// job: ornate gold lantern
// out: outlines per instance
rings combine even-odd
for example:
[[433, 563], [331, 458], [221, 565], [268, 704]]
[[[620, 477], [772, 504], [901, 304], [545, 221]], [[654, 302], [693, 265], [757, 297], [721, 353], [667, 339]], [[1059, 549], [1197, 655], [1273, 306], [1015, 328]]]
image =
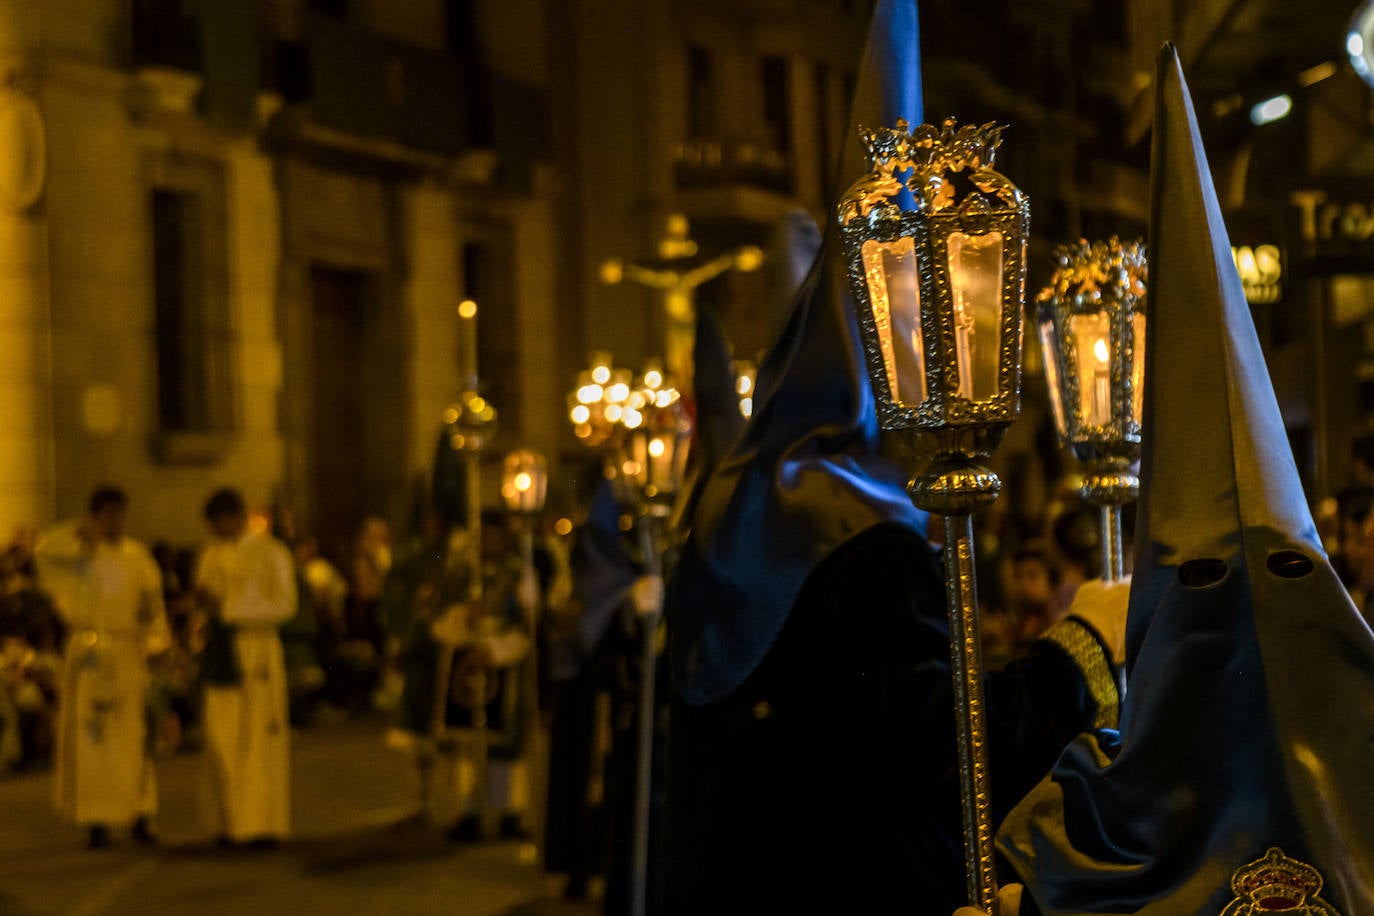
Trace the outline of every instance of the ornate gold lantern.
[[906, 122], [864, 133], [872, 170], [852, 185], [841, 200], [838, 216], [879, 424], [917, 472], [908, 488], [916, 505], [944, 517], [947, 588], [964, 812], [965, 847], [970, 901], [992, 913], [996, 895], [979, 630], [971, 512], [996, 500], [1001, 482], [981, 461], [991, 455], [1019, 410], [1022, 324], [1029, 204], [1023, 194], [992, 166], [1003, 128], [992, 124], [959, 127], [949, 118], [940, 126], [922, 125], [912, 131]]
[[626, 404], [621, 417], [622, 430], [617, 451], [617, 475], [621, 485], [622, 498], [642, 514], [658, 519], [667, 517], [683, 480], [692, 428], [679, 391], [669, 383], [658, 364], [649, 364]]
[[536, 517], [543, 511], [546, 498], [548, 481], [546, 460], [539, 453], [528, 449], [521, 449], [506, 455], [503, 467], [502, 497], [509, 511], [516, 515], [524, 517]]
[[1123, 245], [1115, 236], [1105, 242], [1080, 242], [1056, 249], [1058, 267], [1049, 286], [1040, 294], [1038, 324], [1052, 409], [1060, 439], [1088, 469], [1079, 493], [1102, 511], [1103, 577], [1114, 581], [1124, 575], [1120, 507], [1136, 498], [1140, 483], [1132, 468], [1140, 453], [1146, 313], [1145, 308], [1147, 264], [1144, 244], [1137, 240]]

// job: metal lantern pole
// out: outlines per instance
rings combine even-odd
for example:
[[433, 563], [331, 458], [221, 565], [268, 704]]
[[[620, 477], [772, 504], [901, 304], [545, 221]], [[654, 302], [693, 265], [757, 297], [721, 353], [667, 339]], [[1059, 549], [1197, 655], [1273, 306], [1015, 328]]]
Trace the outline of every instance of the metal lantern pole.
[[[690, 426], [679, 393], [656, 364], [651, 364], [642, 375], [640, 385], [628, 402], [621, 421], [626, 430], [621, 440], [620, 469], [627, 485], [621, 491], [630, 497], [637, 516], [636, 523], [646, 575], [661, 579], [663, 574], [660, 535], [683, 477]], [[647, 906], [651, 827], [653, 757], [656, 714], [657, 641], [662, 617], [661, 607], [641, 616], [641, 675], [639, 696], [631, 909], [633, 916], [644, 916]]]
[[1103, 579], [1116, 582], [1125, 576], [1121, 507], [1137, 498], [1140, 480], [1131, 468], [1139, 456], [1145, 332], [1146, 252], [1141, 241], [1125, 243], [1114, 237], [1106, 241], [1062, 246], [1056, 250], [1058, 265], [1050, 285], [1040, 294], [1039, 321], [1046, 376], [1059, 438], [1087, 468], [1079, 495], [1100, 510]]
[[1002, 129], [996, 125], [958, 127], [951, 118], [938, 127], [924, 124], [912, 131], [905, 122], [863, 134], [873, 168], [845, 193], [838, 212], [855, 304], [880, 426], [917, 471], [908, 488], [915, 505], [944, 518], [945, 570], [959, 762], [968, 900], [988, 913], [997, 913], [986, 716], [972, 521], [973, 512], [994, 502], [1001, 482], [982, 462], [989, 458], [1019, 411], [1021, 316], [1030, 205], [1013, 183], [992, 168]]
[[[655, 725], [657, 637], [661, 619], [661, 609], [641, 616], [641, 675], [638, 700], [635, 809], [634, 816], [632, 878], [632, 916], [645, 916], [647, 905], [652, 786], [653, 750]], [[637, 525], [647, 575], [662, 578], [662, 563], [656, 536], [657, 519], [646, 513], [638, 519]]]
[[995, 875], [986, 714], [983, 679], [984, 671], [974, 557], [973, 512], [994, 502], [1000, 491], [1000, 481], [994, 472], [963, 456], [949, 455], [913, 481], [909, 488], [916, 506], [941, 515], [944, 523], [946, 596], [950, 627], [952, 677], [956, 712], [956, 736], [961, 787], [967, 890], [970, 900], [994, 914], [997, 880]]

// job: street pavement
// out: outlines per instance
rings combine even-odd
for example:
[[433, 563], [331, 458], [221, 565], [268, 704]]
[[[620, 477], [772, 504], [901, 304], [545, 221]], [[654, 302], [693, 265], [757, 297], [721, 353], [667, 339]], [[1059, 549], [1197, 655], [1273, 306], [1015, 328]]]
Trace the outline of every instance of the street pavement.
[[218, 851], [200, 817], [204, 795], [200, 755], [188, 753], [158, 762], [161, 844], [153, 851], [134, 846], [124, 830], [115, 830], [110, 850], [86, 851], [84, 831], [56, 820], [50, 802], [51, 778], [46, 772], [0, 779], [0, 916], [89, 916], [187, 914], [206, 916], [297, 914], [450, 914], [454, 916], [592, 916], [599, 908], [558, 903], [558, 881], [542, 873], [535, 844], [506, 841], [454, 848], [434, 828], [417, 820], [418, 784], [408, 756], [383, 746], [383, 725], [375, 720], [318, 726], [293, 735], [293, 839], [272, 851]]

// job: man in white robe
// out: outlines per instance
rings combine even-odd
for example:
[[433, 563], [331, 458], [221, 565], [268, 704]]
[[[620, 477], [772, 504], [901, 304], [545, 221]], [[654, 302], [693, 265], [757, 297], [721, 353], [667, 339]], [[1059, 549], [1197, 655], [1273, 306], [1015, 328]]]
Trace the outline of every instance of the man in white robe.
[[290, 551], [267, 533], [248, 531], [245, 504], [237, 491], [227, 489], [216, 492], [206, 505], [205, 514], [213, 535], [199, 562], [195, 584], [221, 623], [229, 629], [236, 683], [206, 683], [204, 702], [204, 726], [212, 818], [222, 845], [270, 846], [288, 833], [290, 817], [289, 732], [287, 680], [278, 628], [297, 613], [297, 586]]
[[133, 838], [148, 845], [156, 840], [149, 823], [156, 810], [157, 793], [147, 734], [146, 699], [149, 683], [147, 655], [166, 649], [169, 640], [159, 567], [145, 546], [124, 535], [127, 496], [115, 487], [101, 487], [91, 496], [87, 517], [58, 525], [43, 536], [34, 551], [38, 572], [68, 630], [59, 700], [55, 802], [61, 815], [88, 829], [91, 849], [108, 846], [110, 824], [133, 824]]

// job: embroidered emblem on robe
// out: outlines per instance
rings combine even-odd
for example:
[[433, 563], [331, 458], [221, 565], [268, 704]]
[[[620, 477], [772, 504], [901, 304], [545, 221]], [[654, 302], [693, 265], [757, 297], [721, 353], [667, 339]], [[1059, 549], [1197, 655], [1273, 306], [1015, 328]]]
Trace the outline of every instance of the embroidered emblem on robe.
[[1335, 908], [1318, 895], [1325, 880], [1313, 866], [1287, 856], [1278, 848], [1270, 848], [1265, 856], [1241, 867], [1232, 875], [1231, 886], [1236, 896], [1222, 911], [1221, 916], [1262, 916], [1267, 913], [1284, 913], [1293, 916], [1342, 916]]

